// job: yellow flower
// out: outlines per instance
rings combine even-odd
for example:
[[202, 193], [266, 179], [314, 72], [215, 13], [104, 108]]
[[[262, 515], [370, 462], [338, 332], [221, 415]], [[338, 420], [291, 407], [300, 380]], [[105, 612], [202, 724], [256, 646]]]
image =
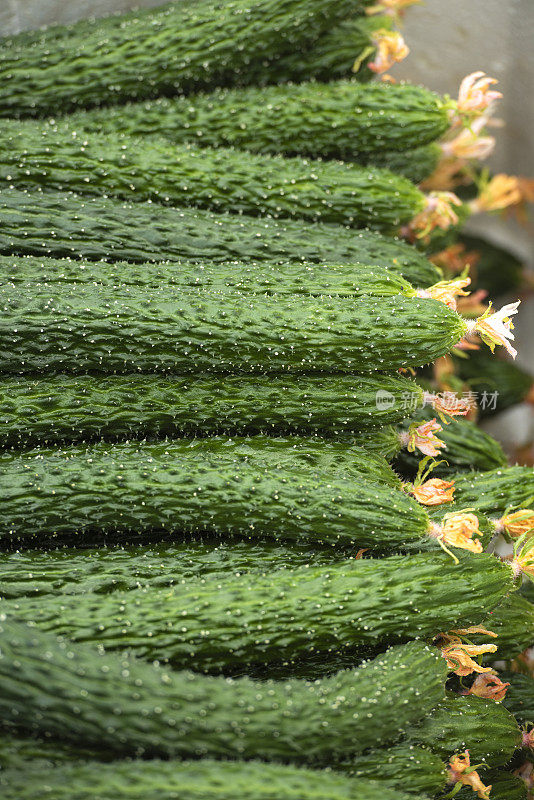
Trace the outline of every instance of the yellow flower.
[[488, 652], [494, 652], [498, 649], [495, 644], [476, 645], [465, 643], [461, 639], [474, 633], [480, 633], [494, 637], [498, 635], [480, 626], [472, 626], [468, 628], [452, 630], [447, 633], [439, 634], [435, 643], [441, 650], [442, 656], [446, 659], [449, 669], [459, 676], [466, 676], [474, 672], [481, 673], [492, 672], [491, 667], [483, 668], [472, 658]]
[[468, 333], [477, 333], [480, 337], [490, 348], [493, 353], [496, 345], [504, 346], [513, 358], [517, 357], [517, 352], [510, 342], [515, 338], [512, 332], [514, 326], [511, 320], [511, 316], [517, 314], [520, 301], [504, 305], [498, 312], [494, 312], [490, 303], [486, 311], [474, 321], [466, 321], [468, 328]]
[[529, 509], [522, 509], [506, 515], [497, 521], [497, 529], [503, 528], [511, 537], [516, 538], [534, 529], [534, 511]]
[[430, 506], [437, 505], [454, 500], [454, 481], [448, 481], [437, 479], [431, 479], [417, 486], [414, 485], [408, 490], [421, 504]]
[[486, 673], [477, 675], [476, 679], [466, 694], [472, 694], [481, 698], [494, 700], [496, 702], [501, 702], [506, 696], [507, 689], [511, 683], [504, 683], [493, 671]]
[[427, 197], [427, 203], [424, 209], [416, 215], [409, 225], [410, 230], [415, 234], [417, 238], [422, 238], [426, 236], [436, 228], [445, 230], [458, 222], [458, 216], [452, 206], [459, 206], [462, 204], [460, 200], [454, 193], [440, 191], [438, 192], [431, 192]]
[[504, 174], [497, 174], [483, 187], [478, 197], [469, 203], [469, 207], [473, 213], [485, 212], [502, 210], [520, 203], [522, 199], [522, 193], [518, 177]]
[[465, 292], [464, 288], [472, 283], [470, 277], [465, 277], [449, 281], [442, 281], [424, 290], [417, 290], [417, 297], [434, 299], [445, 304], [454, 311], [457, 306], [456, 296], [468, 296], [470, 292]]
[[463, 129], [454, 139], [447, 141], [441, 142], [441, 149], [446, 157], [462, 160], [481, 160], [487, 158], [494, 150], [496, 141], [494, 136], [482, 136], [476, 129], [475, 124], [469, 128]]
[[368, 68], [372, 71], [379, 74], [387, 72], [394, 64], [403, 60], [410, 52], [402, 36], [399, 32], [389, 31], [386, 29], [379, 29], [372, 34], [372, 42], [376, 49], [375, 59], [367, 64]]
[[478, 115], [486, 110], [498, 99], [502, 97], [501, 93], [489, 88], [498, 82], [497, 80], [487, 76], [483, 71], [477, 71], [465, 77], [461, 83], [456, 106], [458, 112], [462, 115]]
[[441, 426], [434, 418], [418, 426], [412, 425], [409, 430], [405, 440], [409, 451], [413, 452], [417, 447], [426, 455], [434, 457], [439, 454], [440, 449], [446, 446], [434, 433], [442, 430]]
[[482, 543], [473, 537], [482, 535], [479, 529], [479, 521], [475, 514], [471, 513], [460, 512], [458, 513], [448, 514], [443, 518], [439, 537], [444, 544], [468, 550], [475, 553], [479, 553], [483, 551]]
[[470, 764], [470, 759], [469, 752], [467, 749], [464, 753], [451, 757], [449, 764], [449, 780], [453, 783], [460, 783], [469, 787], [476, 792], [480, 800], [490, 800], [489, 794], [492, 787], [483, 784], [477, 772]]

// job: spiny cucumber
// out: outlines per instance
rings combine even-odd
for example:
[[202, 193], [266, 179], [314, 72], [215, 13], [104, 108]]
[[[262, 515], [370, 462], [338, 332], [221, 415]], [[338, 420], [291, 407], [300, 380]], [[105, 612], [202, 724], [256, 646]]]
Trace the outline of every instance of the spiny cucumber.
[[445, 788], [448, 780], [448, 770], [442, 758], [426, 748], [401, 743], [392, 747], [377, 749], [357, 756], [339, 765], [335, 768], [353, 777], [378, 780], [411, 794], [435, 795]]
[[516, 672], [499, 672], [499, 676], [501, 680], [510, 683], [503, 701], [503, 705], [513, 714], [520, 723], [534, 723], [534, 677], [530, 675]]
[[[525, 783], [521, 778], [502, 770], [478, 770], [478, 773], [484, 785], [488, 785], [492, 787], [489, 793], [491, 800], [528, 800], [527, 788]], [[470, 786], [465, 786], [454, 796], [459, 800], [473, 800], [473, 791]]]
[[532, 502], [534, 497], [534, 468], [523, 466], [510, 466], [483, 472], [473, 472], [455, 475], [455, 499], [458, 504], [464, 507], [472, 507], [490, 516], [501, 517], [509, 506], [520, 507]]
[[183, 757], [202, 756], [327, 763], [400, 738], [412, 723], [435, 707], [443, 697], [446, 666], [435, 650], [416, 642], [393, 648], [354, 670], [343, 671], [330, 678], [311, 682], [295, 680], [256, 682], [246, 678], [236, 680], [174, 671], [138, 661], [129, 655], [107, 653], [85, 644], [74, 644], [10, 619], [0, 621], [2, 648], [0, 652], [0, 710], [4, 724], [20, 731], [47, 736], [120, 755]]
[[[414, 800], [414, 796], [381, 782], [349, 777], [330, 770], [314, 770], [296, 766], [249, 761], [242, 762], [203, 759], [194, 761], [123, 761], [106, 764], [99, 763], [62, 765], [55, 768], [33, 768], [25, 775], [15, 770], [0, 774], [0, 786], [4, 800], [32, 800], [45, 792], [54, 800], [110, 800], [111, 796], [120, 800], [164, 800], [175, 797], [185, 800], [196, 800], [215, 797], [219, 800], [355, 800]], [[418, 794], [419, 800], [424, 800], [424, 795]]]
[[450, 351], [468, 330], [466, 322], [443, 303], [429, 299], [406, 298], [400, 295], [387, 298], [286, 295], [247, 295], [237, 291], [179, 291], [167, 286], [145, 292], [139, 287], [106, 286], [80, 283], [58, 284], [52, 287], [5, 285], [0, 288], [3, 311], [0, 329], [0, 371], [8, 374], [55, 373], [202, 373], [347, 373], [394, 369], [425, 364]]
[[426, 196], [406, 179], [387, 170], [334, 161], [311, 161], [295, 157], [259, 155], [227, 148], [201, 148], [190, 145], [173, 145], [162, 140], [144, 140], [132, 137], [70, 131], [54, 131], [34, 122], [5, 121], [0, 132], [0, 186], [16, 185], [34, 188], [43, 187], [77, 191], [91, 195], [109, 195], [128, 200], [156, 200], [159, 204], [175, 206], [189, 205], [216, 211], [291, 218], [339, 224], [357, 228], [369, 227], [388, 233], [394, 233], [426, 207]]
[[195, 143], [202, 147], [233, 146], [258, 153], [295, 155], [341, 159], [346, 161], [357, 160], [359, 155], [395, 151], [406, 151], [437, 140], [450, 126], [447, 104], [436, 94], [422, 87], [406, 84], [373, 83], [368, 85], [344, 80], [323, 84], [315, 82], [233, 90], [222, 90], [192, 97], [164, 98], [118, 107], [80, 113], [49, 124], [52, 130], [89, 133], [164, 138], [175, 144]]
[[429, 715], [423, 718], [421, 725], [409, 734], [409, 740], [427, 746], [445, 758], [449, 758], [451, 754], [469, 750], [471, 765], [483, 762], [493, 767], [506, 764], [512, 757], [516, 749], [522, 746], [522, 734], [516, 721], [503, 705], [471, 695], [461, 696], [451, 695]]
[[459, 377], [468, 384], [470, 389], [476, 394], [478, 408], [481, 416], [488, 416], [504, 410], [509, 407], [522, 402], [529, 397], [534, 401], [534, 376], [514, 363], [497, 358], [493, 358], [482, 350], [469, 353], [469, 359], [459, 358], [454, 360], [456, 371]]
[[0, 252], [8, 254], [24, 254], [136, 262], [188, 259], [198, 262], [257, 261], [272, 263], [292, 261], [297, 262], [352, 264], [356, 262], [384, 266], [401, 274], [414, 285], [424, 287], [441, 280], [441, 273], [423, 254], [401, 240], [383, 236], [373, 231], [347, 229], [338, 225], [287, 220], [280, 221], [243, 215], [217, 214], [199, 209], [155, 207], [150, 203], [126, 203], [107, 198], [83, 198], [74, 194], [48, 191], [32, 193], [9, 188], [0, 191]]
[[0, 448], [44, 445], [53, 443], [172, 436], [203, 436], [223, 433], [236, 436], [267, 433], [272, 436], [294, 434], [325, 437], [354, 435], [365, 449], [380, 448], [387, 458], [401, 446], [396, 430], [385, 426], [406, 416], [413, 404], [422, 402], [422, 393], [415, 382], [393, 374], [320, 377], [316, 376], [287, 377], [269, 376], [161, 376], [156, 382], [152, 376], [130, 374], [122, 376], [60, 375], [37, 379], [3, 378], [0, 387], [2, 414], [0, 421]]
[[488, 657], [493, 661], [509, 661], [517, 656], [529, 647], [534, 646], [534, 605], [518, 593], [514, 593], [497, 606], [488, 616], [484, 624], [491, 631], [499, 635], [495, 642], [498, 648], [497, 653]]
[[63, 764], [68, 764], [94, 758], [98, 760], [105, 761], [105, 754], [94, 750], [88, 749], [78, 743], [77, 746], [54, 740], [47, 740], [9, 733], [1, 727], [0, 732], [0, 787], [4, 788], [2, 781], [7, 770], [16, 771], [27, 775], [29, 767], [33, 770], [54, 767]]
[[307, 48], [325, 31], [354, 12], [354, 3], [347, 0], [283, 0], [238, 0], [230, 4], [218, 4], [208, 0], [201, 0], [189, 6], [179, 3], [171, 3], [157, 9], [77, 23], [68, 28], [54, 27], [28, 36], [24, 34], [3, 39], [0, 53], [0, 116], [37, 116], [56, 112], [58, 107], [69, 109], [119, 103], [125, 100], [192, 92], [211, 86], [246, 81], [250, 63], [266, 59], [270, 61], [279, 54]]
[[44, 630], [62, 634], [75, 641], [91, 641], [110, 650], [129, 650], [146, 659], [164, 661], [178, 668], [194, 664], [196, 670], [216, 672], [258, 664], [276, 663], [322, 653], [324, 663], [342, 653], [356, 653], [358, 649], [403, 641], [416, 637], [429, 639], [444, 631], [480, 622], [512, 588], [512, 570], [490, 555], [459, 552], [459, 564], [455, 564], [447, 554], [434, 552], [412, 556], [395, 556], [374, 560], [352, 560], [315, 568], [309, 566], [262, 575], [253, 573], [221, 579], [191, 580], [179, 586], [119, 591], [109, 594], [27, 597], [2, 602], [2, 610], [31, 622]]
[[388, 169], [394, 173], [402, 175], [415, 184], [420, 184], [434, 172], [443, 153], [442, 149], [438, 143], [431, 143], [406, 151], [382, 151], [358, 158], [360, 163], [370, 163], [376, 166]]
[[133, 264], [126, 262], [93, 262], [80, 260], [0, 256], [0, 275], [3, 280], [31, 290], [34, 285], [52, 287], [58, 284], [82, 282], [103, 284], [109, 286], [131, 286], [148, 290], [169, 286], [174, 290], [188, 291], [194, 289], [221, 291], [228, 289], [247, 294], [294, 294], [356, 297], [369, 295], [387, 297], [401, 294], [407, 297], [414, 297], [417, 291], [398, 272], [396, 267], [377, 267], [358, 264], [334, 265], [292, 262], [277, 264], [258, 262], [199, 262], [188, 261]]
[[[4, 542], [19, 541], [29, 545], [48, 536], [89, 536], [97, 532], [121, 537], [126, 533], [160, 531], [176, 536], [207, 533], [318, 542], [381, 549], [418, 550], [436, 546], [429, 534], [430, 521], [423, 507], [396, 487], [386, 483], [391, 474], [379, 461], [365, 467], [366, 455], [343, 446], [303, 443], [300, 452], [294, 452], [290, 440], [278, 444], [263, 436], [258, 446], [253, 439], [235, 443], [225, 437], [215, 441], [207, 439], [111, 444], [103, 442], [86, 447], [82, 445], [58, 449], [38, 449], [15, 453], [5, 453], [0, 456], [3, 502], [0, 537]], [[351, 457], [364, 465], [351, 468]], [[364, 478], [370, 468], [376, 470], [369, 479]]]

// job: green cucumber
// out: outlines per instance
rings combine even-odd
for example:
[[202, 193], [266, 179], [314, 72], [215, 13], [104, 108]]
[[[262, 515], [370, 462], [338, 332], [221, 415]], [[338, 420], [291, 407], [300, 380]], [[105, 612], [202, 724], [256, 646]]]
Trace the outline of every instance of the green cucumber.
[[415, 382], [394, 374], [370, 375], [301, 376], [297, 378], [272, 376], [162, 376], [156, 381], [148, 375], [94, 376], [90, 375], [74, 376], [61, 375], [32, 379], [3, 378], [0, 387], [0, 448], [44, 445], [56, 443], [170, 436], [200, 436], [223, 434], [238, 436], [255, 434], [320, 436], [325, 437], [354, 435], [365, 449], [379, 448], [388, 458], [400, 445], [398, 434], [389, 425], [410, 413], [409, 409], [422, 402], [422, 392]]
[[53, 800], [112, 800], [166, 800], [174, 797], [183, 800], [196, 800], [215, 797], [219, 800], [355, 800], [414, 800], [414, 796], [380, 782], [352, 778], [329, 770], [315, 770], [283, 764], [269, 764], [254, 761], [242, 762], [202, 759], [194, 761], [123, 761], [105, 765], [100, 763], [63, 765], [55, 768], [32, 768], [29, 774], [23, 775], [15, 770], [0, 775], [3, 800], [33, 800], [44, 792]]
[[437, 95], [425, 88], [408, 84], [374, 83], [367, 85], [345, 80], [323, 84], [315, 82], [219, 91], [192, 97], [167, 98], [82, 113], [51, 123], [50, 130], [83, 133], [164, 138], [176, 145], [191, 143], [204, 147], [235, 147], [257, 153], [270, 154], [302, 155], [314, 158], [339, 158], [345, 161], [358, 160], [359, 155], [396, 151], [406, 151], [436, 141], [450, 126], [447, 104]]
[[[512, 588], [511, 569], [490, 555], [459, 552], [458, 565], [447, 554], [435, 552], [411, 556], [395, 556], [374, 560], [341, 561], [331, 565], [283, 570], [265, 575], [252, 573], [224, 578], [190, 580], [179, 586], [118, 591], [106, 594], [27, 597], [2, 601], [2, 609], [47, 630], [67, 636], [74, 641], [91, 641], [110, 650], [130, 650], [143, 658], [167, 662], [177, 669], [194, 663], [196, 670], [216, 672], [322, 654], [325, 662], [342, 654], [417, 637], [429, 639], [445, 630], [480, 622]], [[461, 590], [468, 584], [469, 592]]]
[[388, 169], [392, 172], [402, 175], [415, 184], [420, 184], [433, 173], [438, 164], [443, 152], [439, 144], [431, 143], [406, 151], [381, 151], [360, 159], [360, 163], [371, 163], [378, 167]]
[[510, 661], [520, 654], [529, 647], [534, 646], [534, 605], [518, 593], [514, 593], [501, 602], [488, 616], [484, 624], [486, 628], [499, 635], [495, 642], [498, 647], [497, 653], [486, 658], [492, 661]]
[[156, 213], [152, 203], [122, 203], [113, 199], [82, 198], [74, 194], [47, 191], [33, 194], [13, 189], [0, 190], [0, 253], [83, 258], [95, 260], [140, 262], [187, 259], [198, 262], [259, 261], [271, 263], [292, 261], [299, 262], [350, 264], [357, 262], [387, 267], [401, 274], [414, 285], [424, 287], [441, 280], [441, 273], [423, 254], [404, 242], [365, 230], [355, 231], [335, 225], [263, 219], [242, 215], [223, 215], [201, 210], [158, 207]]
[[[325, 82], [349, 77], [360, 82], [367, 82], [377, 75], [367, 66], [376, 53], [376, 45], [372, 39], [374, 31], [382, 29], [391, 30], [393, 26], [393, 18], [385, 14], [366, 16], [361, 14], [344, 20], [320, 36], [307, 51], [300, 49], [280, 55], [274, 59], [254, 60], [249, 65], [250, 78], [247, 77], [247, 85], [259, 86], [291, 82], [298, 83], [313, 79]], [[356, 74], [353, 70], [356, 61], [361, 62]]]
[[151, 290], [168, 286], [174, 290], [187, 291], [194, 289], [217, 291], [233, 290], [245, 294], [262, 294], [354, 297], [365, 296], [386, 297], [398, 295], [413, 297], [417, 291], [394, 269], [357, 264], [349, 265], [322, 265], [293, 262], [278, 264], [266, 264], [262, 262], [247, 262], [201, 263], [189, 261], [139, 264], [75, 261], [64, 259], [39, 259], [31, 257], [12, 257], [0, 256], [0, 275], [2, 279], [31, 290], [35, 284], [48, 287], [81, 281], [112, 286], [132, 286], [145, 290]]
[[521, 466], [511, 466], [480, 473], [472, 472], [461, 474], [455, 476], [455, 499], [458, 505], [464, 507], [472, 507], [490, 516], [501, 517], [509, 507], [519, 507], [531, 504], [534, 499], [534, 471], [531, 467]]
[[1, 783], [8, 769], [27, 775], [29, 770], [55, 767], [59, 765], [93, 759], [105, 760], [105, 755], [97, 750], [91, 750], [79, 745], [75, 746], [54, 740], [53, 741], [7, 733], [4, 729], [0, 729], [0, 788], [4, 788], [5, 783]]
[[28, 596], [83, 594], [90, 592], [101, 594], [138, 588], [160, 588], [180, 585], [190, 579], [212, 578], [216, 579], [252, 573], [267, 575], [274, 571], [304, 567], [328, 566], [340, 559], [340, 553], [314, 545], [232, 540], [227, 542], [207, 537], [200, 541], [188, 541], [173, 543], [155, 542], [151, 544], [77, 548], [62, 548], [54, 550], [23, 550], [0, 554], [0, 594], [4, 600]]
[[[461, 418], [448, 419], [448, 424], [443, 424], [437, 436], [445, 444], [445, 448], [441, 450], [440, 456], [447, 463], [441, 463], [433, 470], [432, 477], [448, 478], [457, 471], [468, 470], [486, 471], [507, 466], [507, 458], [499, 442], [472, 422]], [[405, 449], [399, 453], [396, 462], [396, 467], [404, 474], [412, 476], [416, 474], [421, 457], [419, 453], [412, 453]], [[425, 409], [416, 413], [410, 424], [414, 421], [420, 422], [436, 417], [436, 412], [431, 409]]]
[[534, 398], [534, 376], [514, 363], [495, 357], [481, 350], [469, 353], [469, 358], [454, 358], [457, 375], [464, 381], [475, 394], [479, 411], [481, 416], [489, 416], [502, 411], [516, 404], [524, 401], [530, 393]]
[[478, 257], [471, 270], [474, 285], [478, 288], [486, 289], [491, 297], [499, 296], [520, 290], [523, 286], [525, 275], [525, 263], [507, 248], [501, 247], [486, 239], [461, 232], [458, 238], [458, 242], [464, 245], [468, 252], [476, 251]]
[[[429, 519], [424, 509], [393, 484], [388, 466], [375, 460], [366, 466], [367, 454], [343, 445], [303, 442], [300, 453], [293, 450], [291, 440], [270, 443], [268, 438], [233, 441], [225, 437], [215, 440], [206, 439], [83, 445], [57, 449], [38, 449], [0, 455], [1, 487], [4, 499], [0, 527], [0, 537], [4, 542], [23, 541], [28, 545], [51, 536], [89, 536], [95, 532], [122, 537], [127, 533], [160, 531], [180, 537], [205, 533], [316, 542], [381, 549], [421, 550], [436, 544], [428, 537]], [[359, 467], [351, 468], [350, 458], [361, 462]]]
[[176, 3], [166, 4], [161, 8], [77, 23], [68, 28], [55, 27], [30, 35], [15, 36], [1, 40], [0, 59], [0, 116], [40, 116], [62, 110], [118, 103], [126, 100], [192, 92], [211, 86], [246, 81], [250, 63], [300, 49], [306, 50], [325, 31], [354, 12], [355, 3], [344, 0], [283, 1], [277, 0], [237, 0], [230, 4], [218, 4], [208, 0], [198, 0], [192, 6]]
[[406, 179], [387, 170], [334, 161], [308, 161], [303, 158], [259, 155], [228, 148], [201, 148], [189, 145], [173, 145], [164, 141], [80, 132], [79, 137], [72, 127], [56, 131], [34, 122], [5, 121], [0, 132], [0, 186], [43, 187], [77, 191], [91, 195], [108, 195], [127, 200], [156, 200], [159, 204], [175, 206], [190, 205], [217, 211], [290, 218], [339, 224], [357, 228], [369, 227], [388, 233], [394, 233], [426, 207], [426, 196]]
[[387, 748], [382, 748], [359, 755], [336, 766], [336, 770], [342, 770], [352, 777], [383, 781], [387, 784], [414, 795], [433, 796], [445, 788], [448, 781], [448, 770], [443, 760], [429, 749], [403, 743]]
[[174, 671], [138, 661], [125, 652], [117, 655], [83, 644], [76, 645], [10, 619], [0, 621], [2, 648], [0, 652], [0, 711], [4, 725], [19, 731], [52, 738], [118, 755], [182, 757], [203, 756], [327, 763], [400, 738], [414, 721], [434, 708], [443, 697], [446, 666], [435, 650], [415, 642], [391, 649], [359, 667], [322, 680], [310, 682], [295, 680], [256, 682], [246, 678], [235, 680]]
[[290, 374], [371, 372], [425, 364], [448, 352], [462, 338], [468, 328], [464, 320], [444, 304], [434, 300], [399, 297], [374, 298], [313, 297], [302, 295], [247, 295], [237, 291], [183, 291], [166, 286], [145, 291], [140, 287], [130, 287], [59, 283], [53, 286], [3, 284], [0, 290], [3, 312], [0, 327], [0, 371], [7, 374], [100, 373], [239, 373]]
[[423, 718], [421, 725], [413, 730], [408, 737], [409, 741], [427, 746], [440, 755], [447, 759], [453, 754], [469, 750], [471, 764], [485, 763], [492, 767], [504, 765], [511, 759], [516, 749], [521, 747], [522, 733], [515, 719], [504, 706], [492, 700], [486, 700], [472, 695], [462, 696], [451, 695], [429, 715]]
[[531, 675], [514, 672], [500, 672], [499, 677], [504, 681], [510, 683], [503, 701], [503, 705], [514, 715], [521, 724], [534, 723], [534, 679]]
[[353, 442], [357, 446], [361, 447], [372, 455], [380, 457], [393, 462], [403, 446], [400, 438], [398, 429], [394, 425], [389, 425], [378, 428], [363, 428], [352, 436], [348, 435], [343, 435], [336, 437], [342, 441]]

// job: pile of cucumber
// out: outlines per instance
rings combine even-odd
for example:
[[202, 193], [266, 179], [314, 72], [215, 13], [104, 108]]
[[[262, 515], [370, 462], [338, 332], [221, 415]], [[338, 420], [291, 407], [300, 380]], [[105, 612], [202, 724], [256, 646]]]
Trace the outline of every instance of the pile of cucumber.
[[[460, 235], [457, 228], [425, 239], [434, 202], [418, 185], [439, 170], [456, 105], [421, 86], [375, 80], [385, 50], [399, 40], [394, 15], [410, 2], [362, 0], [194, 0], [0, 38], [0, 410], [0, 796], [6, 800], [425, 800], [450, 796], [526, 800], [533, 741], [534, 670], [527, 654], [534, 640], [534, 598], [522, 582], [533, 572], [528, 536], [518, 541], [511, 561], [494, 555], [495, 536], [518, 537], [507, 517], [528, 519], [534, 496], [533, 468], [509, 464], [501, 445], [471, 419], [450, 415], [446, 400], [467, 411], [460, 395], [503, 388], [497, 411], [531, 397], [533, 380], [514, 365], [480, 351], [467, 360], [457, 346], [474, 335], [470, 309], [442, 301], [444, 272], [452, 257], [434, 252]], [[504, 276], [492, 277], [496, 255], [483, 243], [477, 286], [499, 293]], [[510, 286], [519, 286], [522, 271], [510, 257]]]

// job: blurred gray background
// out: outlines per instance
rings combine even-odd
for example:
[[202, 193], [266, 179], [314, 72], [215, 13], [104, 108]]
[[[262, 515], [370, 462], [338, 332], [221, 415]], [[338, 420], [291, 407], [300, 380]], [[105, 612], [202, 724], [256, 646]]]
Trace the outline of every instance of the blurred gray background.
[[[421, 83], [434, 90], [456, 96], [460, 81], [468, 73], [481, 69], [499, 80], [504, 97], [499, 106], [498, 116], [505, 122], [505, 128], [496, 130], [497, 148], [489, 163], [493, 170], [534, 177], [534, 0], [427, 0], [407, 10], [403, 32], [412, 53], [405, 62], [391, 70], [393, 76]], [[66, 23], [85, 17], [103, 15], [141, 6], [160, 6], [161, 0], [12, 0], [0, 0], [0, 36], [57, 22]], [[531, 224], [526, 228], [493, 217], [473, 220], [469, 225], [473, 230], [482, 231], [497, 242], [511, 245], [534, 269], [534, 211], [531, 207]], [[531, 407], [522, 406], [507, 412], [485, 426], [505, 443], [510, 451], [534, 439], [534, 413]], [[518, 361], [534, 374], [534, 299], [523, 301], [516, 327]]]

